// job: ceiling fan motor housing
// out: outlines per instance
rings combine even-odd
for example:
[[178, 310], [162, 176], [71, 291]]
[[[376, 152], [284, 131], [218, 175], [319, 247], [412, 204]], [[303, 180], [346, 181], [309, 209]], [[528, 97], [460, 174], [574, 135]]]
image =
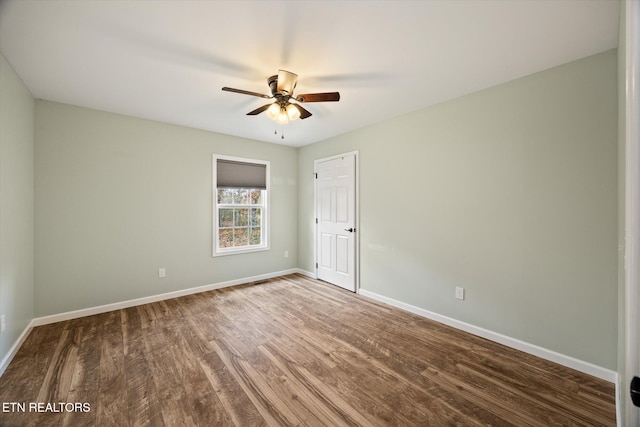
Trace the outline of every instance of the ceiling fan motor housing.
[[275, 96], [277, 93], [277, 85], [278, 77], [277, 75], [273, 75], [268, 78], [268, 84], [270, 88], [272, 96]]

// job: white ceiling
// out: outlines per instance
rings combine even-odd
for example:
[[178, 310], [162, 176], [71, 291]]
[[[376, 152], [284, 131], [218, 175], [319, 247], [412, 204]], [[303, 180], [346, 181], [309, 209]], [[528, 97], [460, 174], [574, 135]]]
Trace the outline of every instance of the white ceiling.
[[[0, 4], [0, 50], [35, 97], [70, 104], [259, 140], [296, 146], [312, 143], [475, 91], [616, 47], [618, 34], [619, 4], [618, 0], [593, 0], [347, 1], [117, 1], [3, 0]], [[275, 123], [263, 115], [246, 117], [246, 113], [264, 104], [265, 99], [221, 91], [226, 86], [269, 94], [266, 78], [282, 68], [299, 74], [296, 93], [340, 91], [341, 102], [304, 104], [314, 116], [285, 125], [285, 140], [274, 134]]]

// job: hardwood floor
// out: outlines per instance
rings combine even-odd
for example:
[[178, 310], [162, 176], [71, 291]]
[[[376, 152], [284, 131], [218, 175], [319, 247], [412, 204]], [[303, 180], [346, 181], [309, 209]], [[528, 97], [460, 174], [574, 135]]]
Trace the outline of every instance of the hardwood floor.
[[[0, 426], [86, 425], [91, 426], [173, 426], [186, 425], [219, 426], [298, 425], [321, 426], [360, 425], [364, 426], [415, 425], [615, 426], [614, 385], [598, 379], [299, 275], [292, 275], [258, 283], [217, 290], [34, 328], [0, 380]], [[18, 406], [6, 407], [8, 403], [24, 404], [24, 411]]]

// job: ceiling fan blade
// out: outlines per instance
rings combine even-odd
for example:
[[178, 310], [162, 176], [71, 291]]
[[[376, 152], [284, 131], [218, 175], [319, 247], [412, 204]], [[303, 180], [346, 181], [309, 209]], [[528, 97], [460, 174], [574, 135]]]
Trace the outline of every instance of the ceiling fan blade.
[[277, 91], [280, 92], [285, 92], [290, 95], [292, 94], [297, 82], [297, 74], [292, 73], [284, 70], [278, 70]]
[[269, 108], [272, 104], [271, 103], [262, 106], [246, 114], [249, 115], [256, 115], [261, 113]]
[[221, 90], [226, 91], [237, 93], [254, 96], [270, 99], [271, 97], [267, 95], [249, 91], [238, 89], [226, 87], [221, 88], [223, 89]]
[[328, 92], [326, 93], [318, 93], [304, 94], [298, 95], [295, 99], [300, 102], [319, 102], [336, 101], [340, 101], [340, 96], [339, 92]]
[[300, 119], [304, 119], [310, 117], [312, 114], [307, 110], [301, 106], [297, 104], [292, 103], [289, 105], [292, 105], [300, 111]]

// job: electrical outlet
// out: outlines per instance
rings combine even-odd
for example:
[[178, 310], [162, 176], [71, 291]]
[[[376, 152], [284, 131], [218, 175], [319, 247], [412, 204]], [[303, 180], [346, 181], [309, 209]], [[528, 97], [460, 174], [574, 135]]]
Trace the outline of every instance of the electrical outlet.
[[0, 331], [3, 332], [5, 331], [6, 327], [5, 315], [3, 313], [0, 317]]
[[456, 287], [455, 292], [455, 298], [457, 299], [464, 300], [464, 288], [458, 287]]
[[158, 277], [161, 278], [165, 278], [166, 276], [166, 269], [164, 268], [160, 268], [158, 271]]
[[290, 253], [286, 250], [285, 252], [284, 250], [284, 257], [287, 258], [288, 258], [289, 254]]

